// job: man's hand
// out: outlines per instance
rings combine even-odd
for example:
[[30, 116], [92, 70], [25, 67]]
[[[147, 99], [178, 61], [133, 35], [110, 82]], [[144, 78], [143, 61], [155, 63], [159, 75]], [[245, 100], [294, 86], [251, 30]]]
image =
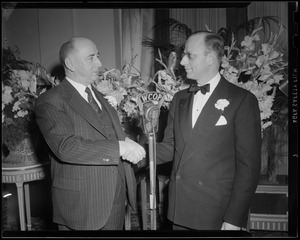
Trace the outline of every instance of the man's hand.
[[132, 140], [128, 138], [126, 138], [125, 141], [119, 141], [120, 151], [120, 156], [125, 160], [127, 160], [135, 164], [142, 160], [146, 155], [145, 149], [137, 143]]
[[236, 226], [226, 222], [223, 222], [221, 229], [222, 230], [241, 230], [241, 227]]

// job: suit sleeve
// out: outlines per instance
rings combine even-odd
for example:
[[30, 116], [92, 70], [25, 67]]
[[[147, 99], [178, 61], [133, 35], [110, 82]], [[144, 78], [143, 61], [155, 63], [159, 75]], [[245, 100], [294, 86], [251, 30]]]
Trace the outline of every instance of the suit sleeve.
[[170, 105], [168, 116], [167, 124], [164, 133], [164, 137], [163, 141], [157, 144], [157, 151], [156, 149], [157, 155], [157, 164], [160, 164], [172, 161], [173, 160], [174, 152], [174, 120], [176, 105], [176, 95], [175, 95]]
[[224, 217], [224, 221], [237, 226], [246, 227], [247, 223], [248, 211], [250, 207], [252, 197], [254, 196], [259, 179], [261, 164], [261, 129], [260, 112], [257, 99], [250, 91], [241, 102], [236, 114], [235, 123], [235, 130], [234, 134], [235, 139], [236, 159], [236, 170], [231, 198]]
[[[47, 97], [43, 96], [46, 92], [39, 97], [35, 107], [36, 119], [40, 129], [47, 143], [54, 155], [62, 161], [74, 164], [95, 165], [116, 165], [120, 162], [119, 151], [119, 145], [117, 140], [99, 139], [94, 140], [82, 137], [75, 133], [71, 118], [76, 118], [76, 114], [71, 115], [67, 114], [62, 102], [57, 96], [51, 96], [47, 95]], [[82, 131], [85, 131], [86, 126], [82, 126]]]

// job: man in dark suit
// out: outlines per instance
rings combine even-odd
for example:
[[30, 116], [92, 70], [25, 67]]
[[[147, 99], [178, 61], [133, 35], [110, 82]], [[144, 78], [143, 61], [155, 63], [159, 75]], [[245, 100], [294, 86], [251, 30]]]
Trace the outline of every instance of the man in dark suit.
[[92, 41], [86, 38], [76, 37], [63, 44], [60, 50], [60, 60], [65, 70], [66, 78], [57, 86], [51, 89], [39, 97], [36, 104], [36, 112], [37, 122], [50, 149], [51, 161], [52, 194], [53, 210], [53, 221], [58, 224], [59, 230], [122, 230], [124, 225], [126, 200], [134, 208], [136, 197], [136, 182], [131, 164], [135, 164], [145, 157], [145, 151], [139, 144], [126, 138], [121, 126], [116, 110], [112, 108], [104, 96], [91, 85], [98, 77], [101, 65], [98, 49]]
[[224, 43], [219, 35], [209, 32], [201, 31], [191, 35], [186, 43], [181, 63], [185, 68], [188, 79], [196, 80], [196, 84], [192, 84], [190, 88], [177, 93], [174, 97], [169, 110], [168, 120], [163, 141], [157, 144], [157, 164], [173, 160], [173, 166], [169, 182], [168, 219], [173, 222], [173, 229], [220, 230], [239, 230], [246, 227], [248, 214], [251, 200], [255, 192], [259, 178], [261, 162], [261, 133], [260, 112], [257, 99], [253, 94], [225, 80], [219, 73], [221, 61], [224, 51]]

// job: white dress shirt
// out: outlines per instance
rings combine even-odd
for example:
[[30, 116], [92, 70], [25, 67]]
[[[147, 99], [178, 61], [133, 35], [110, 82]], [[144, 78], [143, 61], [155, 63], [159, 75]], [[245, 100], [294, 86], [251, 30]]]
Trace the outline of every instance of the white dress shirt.
[[[67, 77], [66, 78], [79, 93], [88, 103], [88, 97], [86, 91], [85, 93], [86, 86], [85, 85], [78, 83]], [[91, 85], [88, 85], [87, 87], [90, 88], [92, 95], [95, 100], [102, 111], [102, 107], [100, 103], [96, 97], [93, 90], [92, 91]]]
[[201, 91], [198, 91], [194, 96], [193, 106], [192, 115], [192, 128], [194, 128], [194, 126], [205, 104], [211, 95], [215, 88], [219, 82], [221, 77], [219, 73], [217, 73], [217, 75], [210, 80], [207, 84], [210, 84], [210, 91], [205, 94], [202, 94]]

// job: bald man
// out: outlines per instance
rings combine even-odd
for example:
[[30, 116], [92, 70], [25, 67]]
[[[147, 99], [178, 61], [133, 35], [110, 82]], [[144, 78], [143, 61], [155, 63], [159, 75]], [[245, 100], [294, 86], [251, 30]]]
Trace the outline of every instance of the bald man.
[[89, 39], [81, 37], [75, 37], [62, 45], [59, 54], [61, 63], [64, 67], [66, 77], [59, 85], [41, 95], [37, 100], [36, 109], [37, 122], [49, 147], [51, 163], [53, 215], [53, 222], [58, 223], [58, 230], [123, 230], [125, 215], [125, 204], [126, 200], [134, 209], [136, 198], [136, 182], [132, 166], [145, 157], [145, 150], [138, 144], [126, 138], [121, 126], [116, 110], [109, 104], [102, 94], [91, 85], [97, 79], [102, 65], [99, 56], [99, 52], [95, 44]]

